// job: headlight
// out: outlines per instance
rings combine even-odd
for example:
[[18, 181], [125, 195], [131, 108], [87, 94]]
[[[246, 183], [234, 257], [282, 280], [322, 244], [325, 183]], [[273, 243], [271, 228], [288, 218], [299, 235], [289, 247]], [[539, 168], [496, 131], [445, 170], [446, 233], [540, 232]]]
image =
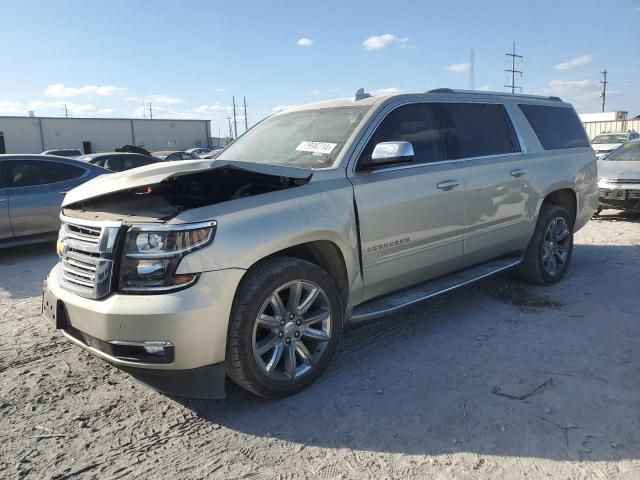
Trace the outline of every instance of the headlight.
[[213, 241], [216, 228], [216, 221], [193, 224], [158, 226], [158, 225], [149, 226], [137, 225], [130, 228], [127, 234], [120, 272], [119, 290], [128, 293], [156, 291], [165, 292], [182, 289], [192, 284], [197, 280], [198, 274], [175, 274], [182, 258], [192, 252], [208, 245]]

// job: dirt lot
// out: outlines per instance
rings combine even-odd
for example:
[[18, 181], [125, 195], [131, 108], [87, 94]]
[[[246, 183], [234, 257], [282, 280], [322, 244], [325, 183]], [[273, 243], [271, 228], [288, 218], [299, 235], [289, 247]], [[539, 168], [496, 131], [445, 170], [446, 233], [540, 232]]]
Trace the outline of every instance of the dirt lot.
[[542, 478], [640, 478], [640, 220], [608, 213], [577, 234], [573, 264], [565, 280], [552, 288], [532, 288], [506, 274], [414, 307], [406, 312], [348, 331], [338, 356], [328, 372], [308, 392], [280, 401], [264, 401], [230, 386], [226, 400], [215, 402], [175, 400], [154, 392], [63, 340], [39, 315], [41, 280], [56, 260], [50, 245], [0, 253], [0, 478], [6, 478], [185, 478]]

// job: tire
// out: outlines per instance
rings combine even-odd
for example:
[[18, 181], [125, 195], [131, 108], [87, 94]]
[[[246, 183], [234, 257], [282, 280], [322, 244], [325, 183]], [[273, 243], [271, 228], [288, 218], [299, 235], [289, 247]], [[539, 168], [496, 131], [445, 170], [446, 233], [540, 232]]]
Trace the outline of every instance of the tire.
[[[567, 210], [559, 206], [550, 204], [542, 204], [533, 236], [525, 252], [524, 259], [518, 270], [520, 278], [529, 283], [540, 285], [548, 285], [558, 282], [564, 275], [570, 264], [573, 247], [573, 222]], [[554, 238], [554, 229], [557, 234]], [[555, 269], [551, 267], [555, 264]], [[555, 223], [556, 227], [552, 227]]]
[[303, 260], [289, 257], [275, 257], [260, 262], [250, 270], [242, 281], [234, 300], [230, 321], [227, 345], [227, 375], [242, 388], [261, 397], [278, 398], [294, 394], [308, 387], [323, 371], [334, 356], [341, 338], [344, 316], [344, 310], [339, 291], [331, 277], [317, 265]]

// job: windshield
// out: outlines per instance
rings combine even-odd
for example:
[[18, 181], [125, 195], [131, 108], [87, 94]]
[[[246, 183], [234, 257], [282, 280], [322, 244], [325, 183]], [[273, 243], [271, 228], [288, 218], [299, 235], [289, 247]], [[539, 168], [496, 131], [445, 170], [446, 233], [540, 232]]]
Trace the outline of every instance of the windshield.
[[49, 155], [64, 156], [78, 156], [82, 154], [79, 150], [53, 150], [48, 152]]
[[629, 142], [623, 145], [617, 149], [607, 156], [604, 160], [607, 161], [640, 161], [640, 142], [633, 141], [635, 142]]
[[254, 127], [224, 150], [217, 158], [223, 160], [241, 161], [291, 166], [306, 168], [322, 168], [331, 167], [350, 136], [371, 106], [346, 106], [307, 110], [295, 112], [278, 114], [268, 118]]
[[627, 141], [627, 134], [607, 134], [603, 135], [599, 135], [593, 139], [592, 144], [609, 144], [622, 143]]

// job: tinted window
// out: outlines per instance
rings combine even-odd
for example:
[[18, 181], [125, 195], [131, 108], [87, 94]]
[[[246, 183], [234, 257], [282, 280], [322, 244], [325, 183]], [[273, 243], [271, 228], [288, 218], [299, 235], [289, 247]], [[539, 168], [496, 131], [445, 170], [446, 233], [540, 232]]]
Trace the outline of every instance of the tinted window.
[[77, 178], [83, 175], [86, 171], [85, 169], [79, 166], [65, 164], [66, 178], [67, 180]]
[[78, 156], [83, 154], [78, 150], [53, 150], [48, 152], [50, 155], [63, 156]]
[[402, 141], [411, 142], [415, 153], [414, 163], [426, 163], [444, 160], [444, 148], [436, 112], [433, 104], [412, 104], [397, 108], [390, 113], [386, 117], [378, 127], [363, 152], [362, 157], [366, 159], [370, 157], [377, 143], [390, 141]]
[[531, 125], [539, 140], [545, 150], [566, 149], [571, 148], [588, 147], [589, 143], [585, 131], [576, 114], [572, 108], [522, 104], [521, 103], [520, 108]]
[[108, 157], [104, 157], [102, 166], [107, 169], [114, 171], [121, 171], [122, 169], [122, 162], [121, 158], [115, 156], [112, 156]]
[[446, 103], [441, 105], [443, 116], [447, 124], [447, 159], [456, 159], [494, 155], [518, 151], [517, 140], [511, 139], [512, 135], [509, 131], [510, 122], [502, 106], [476, 103]]
[[71, 174], [71, 170], [67, 170], [66, 164], [47, 161], [25, 160], [7, 161], [7, 173], [8, 183], [10, 187], [25, 187], [55, 183], [64, 181], [74, 177]]

